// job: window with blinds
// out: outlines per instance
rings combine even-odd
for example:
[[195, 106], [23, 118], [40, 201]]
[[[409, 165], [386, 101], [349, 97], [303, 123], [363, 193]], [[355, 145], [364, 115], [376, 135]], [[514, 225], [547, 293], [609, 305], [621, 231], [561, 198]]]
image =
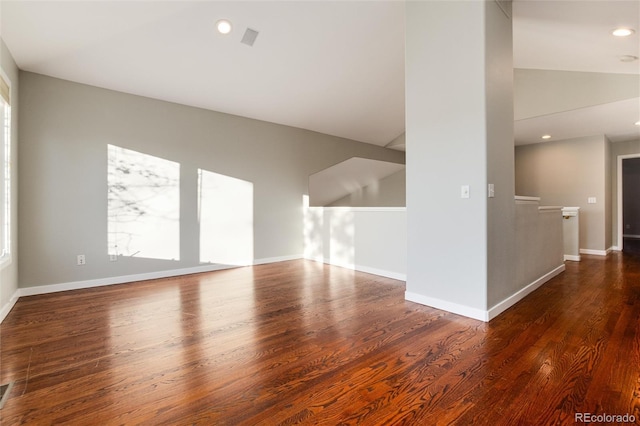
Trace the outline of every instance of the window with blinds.
[[0, 191], [0, 262], [5, 263], [10, 259], [11, 251], [11, 99], [10, 84], [7, 78], [0, 72], [0, 117], [2, 124], [2, 128], [0, 134], [0, 182], [1, 186]]

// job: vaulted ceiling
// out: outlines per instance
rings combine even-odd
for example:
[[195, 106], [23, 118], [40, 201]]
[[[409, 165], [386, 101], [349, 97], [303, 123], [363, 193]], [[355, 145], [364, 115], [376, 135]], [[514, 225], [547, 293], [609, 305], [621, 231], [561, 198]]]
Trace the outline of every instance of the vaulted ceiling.
[[[0, 7], [0, 34], [21, 69], [100, 87], [316, 131], [378, 145], [386, 145], [404, 132], [404, 1], [72, 1], [26, 1], [2, 0]], [[611, 30], [621, 25], [639, 29], [639, 1], [558, 1], [520, 0], [513, 3], [514, 31], [514, 66], [519, 69], [591, 73], [607, 83], [601, 87], [624, 87], [615, 99], [598, 92], [563, 109], [562, 102], [537, 100], [538, 109], [522, 108], [536, 88], [535, 82], [516, 92], [516, 143], [537, 143], [540, 133], [554, 133], [561, 138], [583, 136], [585, 119], [591, 126], [587, 131], [610, 135], [613, 141], [640, 138], [640, 127], [633, 124], [640, 119], [639, 61], [621, 62], [622, 55], [640, 56], [639, 32], [623, 40], [611, 36]], [[229, 36], [216, 33], [215, 22], [222, 18], [232, 21], [233, 29]], [[240, 42], [248, 27], [259, 33], [253, 47]], [[574, 87], [568, 95], [595, 89]], [[536, 111], [532, 116], [523, 111]]]

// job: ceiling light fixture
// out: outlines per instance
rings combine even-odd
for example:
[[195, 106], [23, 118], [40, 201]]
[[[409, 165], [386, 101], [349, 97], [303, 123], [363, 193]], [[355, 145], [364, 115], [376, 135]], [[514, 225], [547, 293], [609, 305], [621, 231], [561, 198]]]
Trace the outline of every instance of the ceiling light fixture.
[[629, 55], [623, 55], [619, 57], [619, 60], [622, 62], [633, 62], [639, 59], [637, 56]]
[[551, 135], [545, 134], [547, 135], [543, 135], [541, 138], [545, 140], [547, 140], [551, 138]]
[[640, 126], [640, 120], [636, 122], [635, 123], [636, 126]]
[[232, 27], [231, 22], [225, 19], [222, 19], [217, 21], [216, 26], [218, 32], [225, 35], [230, 33], [232, 29]]
[[626, 37], [631, 35], [635, 33], [635, 30], [628, 28], [618, 28], [612, 31], [612, 35], [616, 36], [617, 37]]

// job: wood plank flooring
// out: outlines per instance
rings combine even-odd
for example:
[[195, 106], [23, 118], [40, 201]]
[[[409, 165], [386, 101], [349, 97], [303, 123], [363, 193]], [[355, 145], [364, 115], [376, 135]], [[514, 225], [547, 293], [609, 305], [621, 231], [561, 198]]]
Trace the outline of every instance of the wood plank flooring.
[[134, 283], [21, 298], [0, 327], [0, 383], [16, 381], [0, 414], [1, 425], [31, 424], [114, 425], [120, 424], [221, 425], [337, 424], [386, 425], [514, 425], [575, 424], [575, 413], [634, 415], [640, 425], [640, 257], [616, 253], [605, 258], [584, 256], [582, 263], [567, 262], [567, 271], [488, 324], [405, 301], [403, 282], [306, 261], [295, 261]]

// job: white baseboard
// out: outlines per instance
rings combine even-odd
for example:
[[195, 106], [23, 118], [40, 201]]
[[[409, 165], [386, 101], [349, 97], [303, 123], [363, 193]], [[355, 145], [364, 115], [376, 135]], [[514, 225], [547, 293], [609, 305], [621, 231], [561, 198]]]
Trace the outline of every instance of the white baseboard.
[[613, 251], [622, 251], [622, 247], [618, 246], [612, 246], [611, 249]]
[[324, 257], [322, 256], [310, 256], [304, 255], [304, 259], [313, 261], [321, 263], [329, 263], [324, 261]]
[[366, 266], [358, 265], [354, 265], [353, 269], [357, 271], [371, 274], [385, 277], [402, 281], [406, 281], [406, 274], [374, 268]]
[[578, 261], [578, 263], [581, 259], [581, 256], [577, 255], [566, 255], [565, 253], [564, 258], [564, 260], [567, 261], [567, 260], [572, 261]]
[[260, 259], [256, 259], [253, 261], [253, 265], [258, 265], [265, 264], [274, 263], [293, 260], [298, 260], [303, 258], [304, 257], [300, 254], [297, 254], [293, 255], [275, 257], [265, 258]]
[[330, 259], [326, 259], [322, 256], [315, 257], [305, 257], [305, 259], [327, 264], [334, 266], [340, 267], [357, 271], [385, 277], [402, 281], [406, 281], [406, 274], [404, 273], [397, 272], [380, 269], [367, 266], [350, 263], [331, 261]]
[[610, 253], [611, 249], [612, 248], [605, 250], [582, 249], [580, 249], [579, 252], [580, 254], [595, 255], [602, 256], [606, 256]]
[[474, 319], [486, 322], [488, 321], [488, 311], [454, 303], [435, 298], [429, 297], [419, 294], [407, 291], [405, 294], [405, 300], [417, 303], [463, 316]]
[[178, 276], [234, 268], [238, 266], [232, 265], [209, 264], [202, 266], [187, 268], [128, 275], [89, 280], [30, 287], [20, 288], [20, 297], [64, 291], [81, 289], [140, 281]]
[[18, 300], [20, 296], [20, 289], [17, 289], [11, 297], [9, 301], [0, 309], [0, 324], [3, 321], [12, 309]]
[[487, 316], [489, 321], [497, 316], [515, 304], [540, 287], [545, 283], [561, 273], [565, 271], [565, 265], [562, 264], [525, 287], [506, 299], [490, 308]]
[[405, 292], [405, 299], [409, 301], [429, 306], [481, 321], [488, 322], [521, 300], [548, 281], [565, 270], [565, 265], [562, 264], [525, 287], [488, 310], [483, 310], [438, 299], [410, 292]]

